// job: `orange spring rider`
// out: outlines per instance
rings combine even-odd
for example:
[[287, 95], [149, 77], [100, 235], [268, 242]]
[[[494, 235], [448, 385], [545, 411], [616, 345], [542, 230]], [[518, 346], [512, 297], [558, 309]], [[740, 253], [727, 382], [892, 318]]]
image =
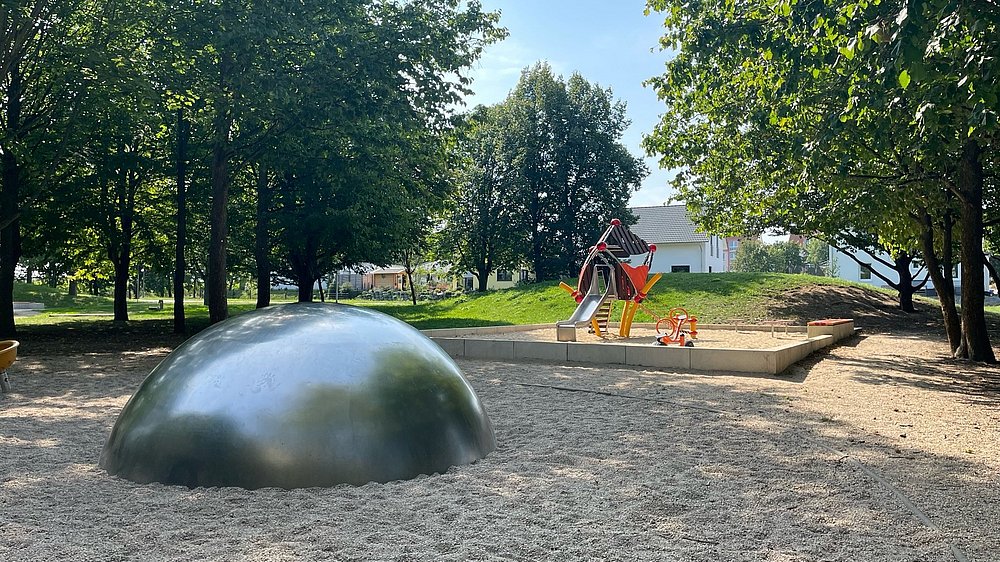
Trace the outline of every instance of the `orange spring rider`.
[[666, 316], [656, 322], [657, 342], [663, 345], [668, 345], [672, 343], [677, 343], [681, 346], [693, 347], [694, 341], [697, 337], [697, 318], [688, 314], [684, 308], [677, 307], [669, 310]]

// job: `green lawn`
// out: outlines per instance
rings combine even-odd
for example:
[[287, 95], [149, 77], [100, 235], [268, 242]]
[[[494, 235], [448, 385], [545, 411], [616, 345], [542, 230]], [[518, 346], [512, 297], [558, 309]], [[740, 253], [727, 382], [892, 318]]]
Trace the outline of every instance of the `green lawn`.
[[[650, 297], [642, 306], [660, 316], [672, 307], [684, 307], [703, 322], [759, 321], [766, 318], [767, 305], [788, 290], [811, 285], [851, 285], [841, 280], [804, 275], [719, 273], [666, 275], [650, 292]], [[569, 317], [576, 305], [571, 297], [553, 281], [483, 294], [472, 294], [440, 301], [421, 302], [415, 306], [407, 302], [375, 302], [363, 300], [342, 301], [355, 305], [373, 308], [397, 317], [421, 329], [490, 325], [550, 323]], [[110, 322], [111, 298], [85, 296], [69, 297], [64, 290], [37, 285], [17, 284], [14, 300], [40, 302], [46, 305], [45, 312], [36, 316], [16, 318], [19, 325], [98, 322]], [[166, 298], [164, 310], [149, 310], [159, 297], [152, 296], [129, 303], [130, 321], [158, 320], [167, 323], [172, 317], [172, 299]], [[199, 301], [189, 301], [184, 306], [191, 330], [198, 330], [207, 325], [207, 308]], [[237, 314], [254, 309], [255, 300], [230, 299], [230, 314]], [[641, 312], [636, 318], [636, 322], [649, 321], [651, 317]], [[275, 293], [274, 304], [279, 304], [284, 293]], [[102, 316], [73, 316], [96, 313]], [[620, 314], [620, 302], [615, 313]]]

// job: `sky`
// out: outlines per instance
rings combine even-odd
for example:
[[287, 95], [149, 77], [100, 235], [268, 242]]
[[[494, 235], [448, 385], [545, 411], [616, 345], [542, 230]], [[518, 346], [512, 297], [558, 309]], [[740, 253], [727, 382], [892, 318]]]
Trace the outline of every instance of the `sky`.
[[491, 105], [503, 101], [516, 84], [523, 69], [541, 61], [547, 61], [556, 73], [568, 79], [575, 70], [590, 82], [612, 90], [614, 98], [626, 102], [628, 116], [632, 123], [621, 140], [633, 154], [644, 159], [651, 172], [631, 199], [631, 206], [662, 205], [673, 193], [668, 184], [672, 174], [659, 168], [655, 158], [647, 158], [641, 146], [642, 137], [651, 133], [664, 109], [652, 89], [641, 85], [644, 80], [663, 73], [669, 53], [658, 49], [658, 40], [663, 34], [663, 16], [659, 14], [644, 15], [645, 0], [482, 0], [485, 10], [501, 12], [500, 25], [508, 29], [510, 35], [504, 41], [489, 46], [471, 73], [475, 94], [465, 99], [469, 108], [479, 104]]

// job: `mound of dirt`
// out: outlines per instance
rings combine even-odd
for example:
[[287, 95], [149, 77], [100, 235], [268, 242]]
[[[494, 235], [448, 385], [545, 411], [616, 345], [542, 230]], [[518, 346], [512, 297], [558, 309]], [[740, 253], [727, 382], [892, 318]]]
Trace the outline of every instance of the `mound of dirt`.
[[934, 301], [921, 298], [914, 298], [915, 312], [907, 313], [900, 310], [898, 299], [884, 292], [854, 286], [807, 285], [775, 296], [767, 308], [767, 317], [772, 319], [793, 320], [795, 324], [804, 324], [809, 321], [826, 318], [854, 318], [856, 326], [875, 333], [930, 332], [943, 334], [943, 330], [940, 310]]

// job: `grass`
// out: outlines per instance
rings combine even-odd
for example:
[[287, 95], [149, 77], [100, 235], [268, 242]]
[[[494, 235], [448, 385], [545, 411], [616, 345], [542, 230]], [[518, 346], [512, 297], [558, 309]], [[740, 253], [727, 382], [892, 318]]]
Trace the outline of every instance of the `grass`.
[[[667, 275], [655, 285], [643, 308], [662, 317], [671, 307], [684, 307], [703, 322], [754, 322], [766, 318], [767, 304], [790, 290], [813, 285], [858, 285], [836, 279], [803, 275], [717, 273]], [[517, 288], [478, 294], [471, 294], [441, 301], [421, 302], [414, 306], [407, 302], [376, 302], [361, 300], [343, 301], [351, 304], [373, 308], [401, 319], [421, 329], [494, 325], [550, 323], [570, 317], [576, 304], [556, 282], [544, 282]], [[78, 296], [69, 298], [65, 290], [36, 285], [16, 284], [15, 300], [45, 303], [46, 310], [40, 315], [17, 318], [18, 325], [39, 325], [65, 323], [110, 322], [109, 316], [67, 316], [71, 314], [111, 313], [113, 304], [109, 297]], [[129, 320], [169, 322], [172, 318], [172, 299], [164, 298], [164, 310], [149, 310], [158, 298], [154, 296], [138, 301], [129, 301]], [[185, 305], [186, 318], [193, 332], [208, 325], [208, 310], [200, 301], [188, 301]], [[256, 301], [245, 299], [230, 299], [230, 315], [253, 310]], [[637, 322], [652, 321], [648, 314], [641, 312], [636, 317]], [[281, 303], [282, 292], [272, 296], [275, 304]], [[617, 303], [615, 313], [620, 315], [621, 303]], [[870, 290], [878, 290], [865, 285], [860, 285]]]

